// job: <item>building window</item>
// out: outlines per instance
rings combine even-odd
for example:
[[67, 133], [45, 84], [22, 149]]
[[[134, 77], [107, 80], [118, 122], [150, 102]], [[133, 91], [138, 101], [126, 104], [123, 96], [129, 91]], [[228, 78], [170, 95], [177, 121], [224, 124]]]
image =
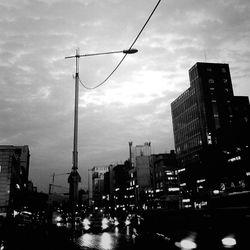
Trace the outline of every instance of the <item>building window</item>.
[[173, 171], [167, 170], [165, 171], [166, 175], [173, 175]]
[[212, 144], [212, 142], [211, 133], [208, 133], [207, 138], [207, 140], [208, 144]]
[[171, 192], [179, 191], [180, 189], [177, 187], [171, 187], [173, 188], [168, 188], [168, 191]]
[[178, 178], [176, 177], [168, 177], [167, 180], [176, 180]]
[[208, 72], [212, 72], [212, 68], [208, 67], [210, 68], [206, 68], [206, 69]]
[[184, 168], [180, 169], [179, 168], [178, 173], [185, 171], [187, 170]]

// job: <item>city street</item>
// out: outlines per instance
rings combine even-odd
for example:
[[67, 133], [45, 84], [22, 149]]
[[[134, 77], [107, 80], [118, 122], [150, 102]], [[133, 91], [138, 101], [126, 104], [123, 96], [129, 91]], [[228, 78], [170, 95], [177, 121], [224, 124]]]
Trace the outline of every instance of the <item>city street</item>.
[[116, 232], [104, 232], [96, 234], [90, 233], [85, 233], [76, 240], [76, 244], [82, 249], [86, 250], [90, 249], [111, 250], [131, 249], [135, 249], [134, 247], [133, 238], [130, 236], [122, 233]]
[[132, 219], [131, 224], [125, 227], [123, 225], [116, 227], [111, 227], [104, 232], [100, 229], [95, 228], [87, 232], [78, 231], [73, 234], [69, 228], [65, 227], [59, 227], [55, 225], [49, 224], [40, 225], [36, 224], [28, 224], [24, 226], [19, 226], [13, 221], [6, 221], [0, 228], [0, 244], [2, 250], [18, 250], [22, 249], [29, 250], [33, 249], [40, 250], [49, 249], [54, 250], [58, 249], [63, 250], [125, 250], [153, 249], [157, 250], [164, 249], [172, 250], [191, 249], [200, 249], [205, 250], [218, 249], [238, 249], [243, 250], [248, 243], [249, 235], [248, 229], [250, 224], [250, 213], [249, 208], [229, 209], [205, 210], [191, 210], [173, 211], [165, 210], [149, 211], [145, 212], [142, 222], [136, 225]]

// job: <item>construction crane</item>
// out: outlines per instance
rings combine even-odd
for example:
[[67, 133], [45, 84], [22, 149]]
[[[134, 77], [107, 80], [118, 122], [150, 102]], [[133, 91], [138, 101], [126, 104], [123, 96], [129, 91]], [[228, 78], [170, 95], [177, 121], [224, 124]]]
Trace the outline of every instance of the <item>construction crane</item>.
[[57, 174], [53, 173], [52, 178], [52, 182], [53, 183], [49, 184], [49, 194], [52, 194], [54, 190], [54, 187], [61, 187], [66, 188], [66, 187], [58, 185], [56, 185], [54, 184], [55, 180], [55, 176], [67, 175], [71, 174], [68, 172], [66, 173]]

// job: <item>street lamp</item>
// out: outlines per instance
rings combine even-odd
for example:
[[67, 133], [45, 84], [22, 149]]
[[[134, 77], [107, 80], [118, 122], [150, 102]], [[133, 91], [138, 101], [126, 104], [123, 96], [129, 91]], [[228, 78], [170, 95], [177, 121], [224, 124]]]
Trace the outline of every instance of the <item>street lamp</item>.
[[76, 50], [76, 55], [70, 56], [65, 57], [65, 59], [75, 58], [84, 57], [92, 56], [103, 55], [112, 54], [119, 53], [130, 54], [134, 54], [138, 52], [138, 50], [133, 48], [130, 48], [130, 49], [118, 51], [105, 52], [97, 53], [82, 54], [80, 55], [78, 50]]
[[76, 206], [78, 199], [78, 183], [81, 182], [81, 178], [77, 170], [78, 168], [78, 153], [77, 149], [78, 143], [78, 110], [79, 88], [79, 58], [82, 57], [92, 56], [103, 55], [119, 53], [129, 54], [133, 54], [138, 52], [138, 50], [133, 48], [130, 48], [126, 50], [116, 51], [98, 53], [86, 54], [79, 55], [79, 50], [76, 50], [76, 54], [72, 56], [68, 56], [64, 58], [66, 59], [75, 58], [76, 60], [75, 86], [75, 97], [74, 118], [74, 128], [73, 149], [73, 163], [72, 167], [71, 172], [68, 179], [69, 187], [69, 199], [72, 205], [72, 218], [73, 232], [75, 228], [75, 212]]

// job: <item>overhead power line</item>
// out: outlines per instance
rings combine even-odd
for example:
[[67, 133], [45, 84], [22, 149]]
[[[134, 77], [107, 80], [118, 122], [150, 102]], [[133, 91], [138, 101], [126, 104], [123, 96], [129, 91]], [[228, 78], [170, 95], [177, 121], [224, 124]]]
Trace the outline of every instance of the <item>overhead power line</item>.
[[[127, 54], [125, 54], [117, 65], [109, 75], [100, 83], [93, 87], [89, 87], [84, 84], [79, 77], [79, 80], [80, 82], [83, 87], [87, 89], [92, 90], [97, 88], [104, 84], [114, 73], [118, 68], [124, 60], [126, 58]], [[144, 29], [148, 23], [154, 13], [161, 1], [162, 0], [158, 0], [158, 1], [151, 13], [146, 21], [138, 34], [130, 46], [129, 49], [131, 49], [134, 45], [138, 39]]]

